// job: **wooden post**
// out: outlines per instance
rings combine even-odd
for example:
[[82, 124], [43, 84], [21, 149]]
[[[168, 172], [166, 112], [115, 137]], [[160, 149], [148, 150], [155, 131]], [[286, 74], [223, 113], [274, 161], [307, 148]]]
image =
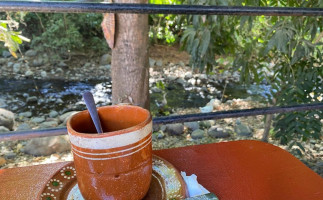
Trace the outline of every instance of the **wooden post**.
[[[138, 14], [116, 14], [115, 44], [112, 53], [112, 100], [114, 104], [123, 103], [129, 103], [140, 106], [149, 110], [149, 73], [148, 50], [148, 44], [149, 40], [148, 35], [148, 15]], [[148, 0], [115, 0], [114, 3], [148, 3]]]

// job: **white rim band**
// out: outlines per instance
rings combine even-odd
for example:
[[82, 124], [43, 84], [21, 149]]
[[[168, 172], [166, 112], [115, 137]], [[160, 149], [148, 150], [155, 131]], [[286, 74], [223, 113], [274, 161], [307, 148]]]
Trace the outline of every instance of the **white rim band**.
[[92, 149], [100, 150], [121, 147], [133, 144], [140, 141], [152, 132], [152, 122], [151, 122], [147, 124], [147, 125], [140, 129], [135, 131], [123, 134], [117, 135], [101, 138], [85, 138], [76, 136], [69, 133], [70, 142], [74, 145], [81, 148]]
[[74, 152], [83, 154], [88, 155], [101, 156], [115, 154], [126, 152], [144, 145], [149, 141], [150, 141], [152, 137], [151, 136], [146, 139], [146, 140], [139, 144], [135, 146], [131, 147], [130, 148], [117, 151], [110, 152], [104, 153], [92, 153], [84, 152], [74, 148], [73, 146], [71, 147]]
[[151, 140], [144, 145], [144, 146], [139, 149], [135, 150], [137, 151], [130, 152], [130, 153], [117, 156], [113, 157], [103, 158], [96, 158], [88, 157], [80, 155], [74, 151], [73, 150], [73, 154], [78, 155], [76, 156], [80, 157], [84, 159], [91, 160], [108, 160], [124, 157], [129, 156], [143, 149], [148, 145], [151, 144]]

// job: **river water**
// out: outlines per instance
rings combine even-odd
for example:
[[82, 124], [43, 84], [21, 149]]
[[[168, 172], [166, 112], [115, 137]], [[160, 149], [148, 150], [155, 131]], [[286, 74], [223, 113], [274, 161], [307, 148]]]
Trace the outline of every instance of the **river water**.
[[[112, 86], [110, 81], [102, 82], [102, 80], [82, 82], [78, 81], [48, 80], [8, 80], [0, 79], [0, 107], [10, 110], [17, 114], [18, 113], [29, 111], [32, 112], [33, 116], [47, 114], [51, 111], [54, 110], [62, 114], [62, 113], [73, 110], [82, 110], [86, 109], [82, 99], [82, 93], [85, 91], [91, 91], [94, 95], [95, 100], [98, 106], [109, 105], [111, 104], [111, 88]], [[175, 83], [165, 88], [167, 104], [170, 108], [194, 108], [203, 107], [208, 102], [207, 93], [192, 89], [183, 88], [180, 84]], [[265, 85], [253, 85], [246, 87], [236, 84], [228, 84], [225, 91], [225, 96], [224, 100], [228, 100], [236, 98], [244, 98], [251, 97], [257, 100], [262, 99], [270, 94], [270, 87]], [[151, 93], [151, 110], [153, 113], [157, 113], [158, 108], [155, 102], [161, 101], [163, 97], [163, 93]], [[223, 86], [215, 86], [218, 90], [223, 91]]]

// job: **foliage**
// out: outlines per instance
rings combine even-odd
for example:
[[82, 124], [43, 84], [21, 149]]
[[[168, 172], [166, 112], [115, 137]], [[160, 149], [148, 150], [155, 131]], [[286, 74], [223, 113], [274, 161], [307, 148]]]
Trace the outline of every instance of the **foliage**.
[[[188, 27], [184, 32], [181, 42], [183, 48], [191, 54], [191, 63], [193, 67], [197, 67], [208, 72], [218, 65], [217, 57], [235, 56], [232, 69], [240, 71], [242, 83], [256, 82], [260, 83], [265, 81], [273, 87], [273, 94], [266, 100], [274, 105], [289, 105], [305, 103], [318, 102], [322, 101], [322, 80], [323, 74], [322, 67], [322, 45], [320, 41], [323, 36], [322, 18], [314, 17], [286, 17], [244, 16], [240, 17], [214, 16], [196, 16], [188, 17]], [[284, 145], [291, 141], [293, 145], [300, 145], [297, 141], [312, 138], [319, 139], [322, 135], [321, 129], [322, 125], [320, 121], [323, 117], [322, 111], [297, 112], [277, 115], [275, 119], [274, 137], [279, 139]], [[188, 0], [187, 4], [215, 5], [273, 6], [308, 7], [316, 7], [323, 6], [323, 0], [314, 1], [266, 0], [243, 0], [237, 1], [205, 0], [201, 1], [193, 0]]]
[[[186, 26], [186, 18], [180, 15], [175, 15], [171, 14], [169, 15], [161, 14], [158, 14], [154, 15], [149, 15], [149, 26], [150, 24], [149, 36], [150, 38], [152, 43], [160, 43], [173, 44], [177, 42], [182, 33]], [[149, 3], [154, 4], [164, 4], [177, 5], [182, 3], [182, 0], [149, 0]]]
[[[204, 15], [194, 15], [188, 17], [188, 26], [183, 35], [181, 39], [181, 43], [183, 48], [191, 55], [190, 63], [193, 67], [197, 67], [202, 71], [206, 67], [207, 72], [211, 72], [213, 68], [216, 64], [215, 59], [215, 55], [228, 55], [234, 52], [235, 40], [234, 41], [235, 33], [234, 35], [235, 29], [234, 22], [228, 16]], [[207, 0], [203, 1], [195, 0], [190, 0], [186, 3], [196, 5], [228, 5], [231, 1], [221, 1]]]
[[32, 38], [31, 48], [40, 51], [44, 51], [49, 53], [53, 56], [59, 56], [54, 59], [59, 59], [59, 57], [68, 57], [71, 52], [77, 52], [81, 49], [92, 50], [99, 52], [107, 51], [108, 48], [103, 36], [100, 24], [102, 20], [102, 15], [89, 13], [83, 14], [69, 14], [47, 13], [43, 13], [39, 14], [35, 13], [28, 13], [25, 19], [26, 26], [25, 29], [26, 34], [30, 35]]
[[[293, 66], [294, 73], [285, 73], [287, 82], [281, 82], [280, 91], [277, 95], [278, 105], [290, 105], [304, 103], [312, 103], [314, 102], [319, 103], [322, 99], [323, 90], [322, 85], [322, 78], [323, 70], [313, 58], [307, 60], [301, 61]], [[321, 131], [322, 125], [319, 119], [323, 119], [323, 112], [319, 110], [312, 110], [314, 111], [297, 112], [280, 114], [276, 117], [275, 130], [275, 138], [280, 139], [281, 143], [286, 144], [290, 141], [297, 139], [305, 141], [310, 138], [319, 139], [322, 135]]]
[[[0, 41], [3, 42], [4, 42], [4, 46], [7, 47], [11, 54], [16, 58], [17, 58], [16, 51], [19, 50], [19, 45], [22, 44], [23, 41], [27, 42], [31, 41], [29, 39], [21, 35], [21, 32], [17, 31], [14, 31], [14, 29], [18, 29], [19, 28], [19, 24], [16, 20], [12, 19], [10, 15], [8, 13], [6, 17], [8, 19], [6, 20], [0, 20]], [[22, 15], [23, 14], [19, 13], [17, 14], [21, 14]]]

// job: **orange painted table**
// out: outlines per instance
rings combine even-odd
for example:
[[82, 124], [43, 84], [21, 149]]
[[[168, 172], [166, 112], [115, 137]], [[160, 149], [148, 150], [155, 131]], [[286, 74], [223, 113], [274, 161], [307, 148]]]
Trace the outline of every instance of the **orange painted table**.
[[[189, 175], [193, 173], [197, 175], [199, 182], [210, 191], [214, 193], [222, 200], [323, 200], [323, 179], [297, 159], [287, 152], [270, 144], [264, 143], [257, 141], [236, 141], [232, 142], [227, 142], [170, 149], [155, 151], [154, 153], [159, 156], [164, 158], [170, 162], [178, 169], [185, 172]], [[35, 200], [42, 187], [55, 172], [68, 162], [59, 163], [18, 168], [0, 170], [0, 200]]]

